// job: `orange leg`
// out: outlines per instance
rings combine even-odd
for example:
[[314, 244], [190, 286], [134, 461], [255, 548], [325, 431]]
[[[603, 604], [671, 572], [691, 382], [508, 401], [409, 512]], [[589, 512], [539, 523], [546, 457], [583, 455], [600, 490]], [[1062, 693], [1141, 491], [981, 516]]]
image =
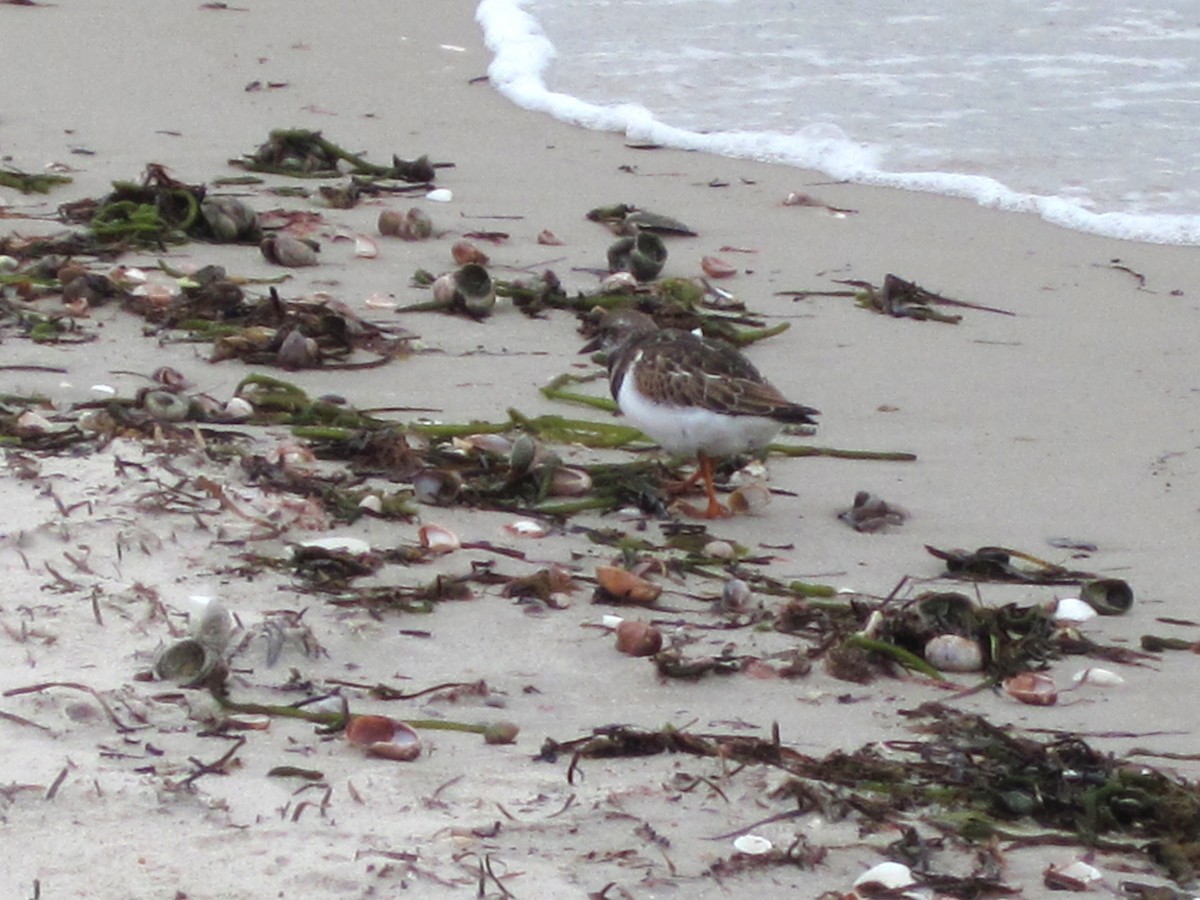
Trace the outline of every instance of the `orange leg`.
[[698, 475], [703, 479], [708, 501], [708, 506], [702, 516], [710, 519], [730, 517], [731, 513], [729, 509], [719, 502], [715, 491], [713, 475], [714, 461], [704, 453], [698, 453]]

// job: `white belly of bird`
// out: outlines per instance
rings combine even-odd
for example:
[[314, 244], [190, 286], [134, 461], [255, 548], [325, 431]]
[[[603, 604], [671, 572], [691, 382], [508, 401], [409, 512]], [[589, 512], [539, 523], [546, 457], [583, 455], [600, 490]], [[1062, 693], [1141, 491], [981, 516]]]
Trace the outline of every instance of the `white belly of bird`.
[[651, 402], [634, 389], [634, 379], [631, 375], [622, 382], [617, 404], [631, 423], [671, 454], [694, 455], [701, 452], [714, 457], [725, 456], [767, 446], [780, 429], [780, 424], [766, 417], [725, 415], [701, 408], [662, 405]]

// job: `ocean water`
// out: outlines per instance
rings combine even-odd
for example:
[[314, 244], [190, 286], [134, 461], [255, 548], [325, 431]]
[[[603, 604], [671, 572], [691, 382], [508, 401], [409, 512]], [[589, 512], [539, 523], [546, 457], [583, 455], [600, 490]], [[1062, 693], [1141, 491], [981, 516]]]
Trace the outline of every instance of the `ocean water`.
[[816, 169], [833, 178], [967, 197], [988, 206], [1031, 212], [1064, 227], [1137, 241], [1200, 245], [1200, 5], [1167, 0], [1120, 3], [1110, 0], [994, 0], [979, 4], [955, 0], [844, 0], [835, 4], [790, 0], [481, 0], [476, 16], [494, 58], [488, 72], [494, 86], [514, 103], [584, 127], [624, 132], [630, 139]]

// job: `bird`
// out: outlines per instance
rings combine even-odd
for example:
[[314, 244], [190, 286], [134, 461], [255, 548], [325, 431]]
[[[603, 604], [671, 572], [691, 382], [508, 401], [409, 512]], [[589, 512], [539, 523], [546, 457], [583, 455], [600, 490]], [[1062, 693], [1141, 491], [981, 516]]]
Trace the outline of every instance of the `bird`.
[[717, 498], [713, 480], [714, 459], [764, 448], [785, 424], [816, 424], [817, 409], [787, 400], [733, 345], [679, 329], [659, 329], [651, 317], [635, 309], [606, 313], [596, 336], [582, 351], [605, 350], [611, 394], [625, 418], [670, 454], [695, 456], [698, 469], [685, 486], [702, 479], [708, 500], [707, 508], [696, 513], [708, 519], [730, 516], [730, 511]]

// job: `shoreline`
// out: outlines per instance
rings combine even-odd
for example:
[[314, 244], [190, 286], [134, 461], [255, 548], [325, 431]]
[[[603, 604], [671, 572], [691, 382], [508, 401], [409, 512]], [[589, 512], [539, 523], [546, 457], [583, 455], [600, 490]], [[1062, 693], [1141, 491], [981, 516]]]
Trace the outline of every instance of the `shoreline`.
[[[288, 273], [287, 297], [331, 294], [367, 319], [402, 325], [419, 335], [419, 351], [379, 369], [282, 373], [312, 396], [338, 394], [358, 409], [412, 406], [441, 421], [502, 420], [505, 410], [587, 417], [538, 393], [558, 373], [592, 371], [571, 313], [528, 318], [503, 301], [487, 321], [370, 309], [365, 299], [382, 293], [402, 307], [428, 296], [408, 283], [413, 271], [451, 269], [450, 244], [465, 231], [499, 230], [509, 237], [486, 251], [503, 277], [554, 269], [570, 292], [595, 290], [611, 235], [584, 214], [622, 201], [684, 220], [699, 236], [672, 240], [665, 276], [697, 277], [705, 254], [734, 260], [740, 273], [720, 284], [785, 332], [746, 351], [787, 397], [823, 410], [816, 445], [917, 453], [915, 464], [773, 457], [766, 463], [775, 497], [761, 513], [712, 524], [709, 533], [769, 558], [769, 574], [887, 597], [907, 575], [907, 594], [948, 587], [926, 549], [1000, 545], [1130, 582], [1137, 598], [1130, 615], [1088, 622], [1086, 635], [1133, 650], [1146, 632], [1196, 639], [1192, 622], [1193, 550], [1200, 542], [1195, 352], [1197, 248], [1102, 239], [958, 199], [842, 183], [789, 167], [669, 150], [631, 150], [618, 135], [580, 130], [517, 108], [481, 82], [489, 59], [467, 3], [394, 21], [394, 4], [373, 0], [335, 24], [276, 0], [236, 9], [166, 12], [143, 0], [112, 16], [93, 6], [0, 7], [0, 25], [14, 36], [9, 97], [47, 96], [39, 109], [0, 108], [6, 155], [28, 172], [54, 160], [75, 164], [74, 183], [37, 199], [0, 191], [15, 210], [50, 213], [63, 201], [99, 195], [156, 161], [189, 184], [238, 173], [225, 161], [254, 150], [274, 127], [309, 127], [377, 162], [429, 153], [452, 203], [400, 199], [327, 210], [320, 266]], [[10, 747], [0, 770], [0, 811], [12, 833], [0, 858], [13, 883], [59, 896], [371, 896], [415, 885], [428, 897], [474, 892], [485, 859], [518, 897], [601, 890], [611, 881], [634, 897], [674, 889], [699, 898], [728, 890], [707, 872], [733, 850], [714, 839], [785, 808], [763, 799], [782, 777], [761, 769], [733, 777], [720, 760], [667, 755], [588, 761], [583, 782], [567, 783], [566, 765], [531, 762], [545, 739], [564, 740], [614, 722], [768, 736], [776, 722], [786, 744], [812, 756], [913, 736], [900, 711], [936, 699], [1001, 724], [1082, 734], [1104, 752], [1190, 753], [1197, 715], [1159, 699], [1185, 694], [1195, 677], [1189, 653], [1163, 654], [1147, 666], [1119, 666], [1125, 684], [1066, 695], [1057, 707], [1024, 706], [993, 690], [956, 700], [917, 677], [841, 682], [817, 665], [805, 678], [662, 680], [647, 661], [617, 655], [585, 588], [536, 613], [490, 584], [425, 616], [336, 607], [283, 570], [244, 575], [240, 553], [276, 554], [309, 537], [294, 509], [249, 482], [236, 459], [218, 464], [200, 445], [119, 440], [89, 456], [10, 461], [0, 496], [11, 512], [0, 537], [13, 577], [0, 605], [0, 693], [43, 682], [87, 683], [131, 730], [116, 732], [93, 694], [58, 689], [0, 697], [0, 725]], [[347, 688], [355, 707], [387, 714], [518, 722], [518, 744], [496, 748], [446, 732], [426, 734], [428, 752], [411, 765], [366, 759], [302, 723], [274, 721], [239, 747], [236, 767], [198, 779], [194, 791], [169, 788], [235, 743], [202, 693], [139, 680], [160, 645], [184, 632], [190, 595], [217, 595], [250, 635], [286, 608], [325, 652], [310, 655], [295, 634], [275, 668], [261, 664], [257, 642], [234, 669], [237, 690], [273, 703], [298, 700], [297, 682], [405, 685], [487, 682], [487, 690], [395, 705]], [[222, 402], [254, 366], [207, 362], [207, 347], [144, 337], [141, 321], [110, 305], [80, 323], [98, 338], [86, 346], [46, 346], [0, 331], [5, 365], [57, 365], [68, 373], [4, 372], [0, 393], [45, 394], [66, 410], [104, 383], [131, 397], [156, 367], [169, 364]], [[381, 586], [408, 586], [479, 563], [515, 578], [553, 561], [586, 578], [615, 552], [563, 527], [541, 541], [511, 537], [504, 512], [423, 505], [412, 523], [367, 519], [327, 529], [384, 548], [416, 545], [421, 523], [450, 527], [467, 543], [502, 545], [523, 558], [469, 549], [374, 576]], [[765, 894], [845, 890], [886, 844], [817, 813], [760, 829], [782, 847], [795, 837], [843, 848], [814, 869], [783, 866], [742, 871], [729, 883]], [[764, 659], [789, 651], [786, 635], [717, 630], [703, 599], [721, 592], [711, 580], [670, 574], [659, 617], [690, 653], [750, 642]], [[842, 295], [848, 279], [880, 284], [888, 273], [1004, 315], [968, 308], [957, 326], [876, 316]], [[163, 462], [218, 478], [237, 506], [290, 527], [274, 540], [248, 540], [249, 524], [208, 500], [196, 517], [136, 505], [148, 490], [170, 484]], [[122, 66], [47, 74], [39, 54], [80, 34], [143, 59], [171, 59], [171, 78], [138, 79]], [[191, 244], [121, 262], [220, 263], [241, 276], [278, 276], [253, 247]], [[863, 489], [909, 509], [912, 519], [886, 534], [856, 534], [835, 517]], [[444, 234], [426, 243], [383, 240], [374, 228], [381, 207], [422, 206]], [[1035, 891], [1045, 865], [1069, 862], [1074, 851], [1043, 847], [1009, 853], [1005, 881]], [[1051, 603], [1065, 588], [981, 584], [984, 605]], [[579, 520], [661, 543], [662, 523], [614, 514]], [[321, 791], [266, 775], [284, 763], [324, 771]], [[376, 235], [379, 258], [361, 259], [335, 233]], [[259, 210], [317, 206], [238, 187]], [[679, 790], [676, 775], [719, 782], [722, 794]], [[283, 427], [256, 432], [256, 448], [288, 445]], [[1050, 672], [1065, 687], [1083, 659], [1055, 661]], [[6, 217], [5, 234], [60, 226]], [[1103, 855], [1097, 863], [1115, 885], [1124, 857]], [[784, 205], [791, 192], [807, 193], [826, 206]], [[1096, 545], [1080, 559], [1049, 540]], [[592, 459], [582, 447], [560, 447], [568, 463]], [[79, 822], [105, 839], [79, 845]], [[1195, 779], [1200, 767], [1180, 759], [1173, 770]], [[538, 244], [544, 228], [564, 243]]]

